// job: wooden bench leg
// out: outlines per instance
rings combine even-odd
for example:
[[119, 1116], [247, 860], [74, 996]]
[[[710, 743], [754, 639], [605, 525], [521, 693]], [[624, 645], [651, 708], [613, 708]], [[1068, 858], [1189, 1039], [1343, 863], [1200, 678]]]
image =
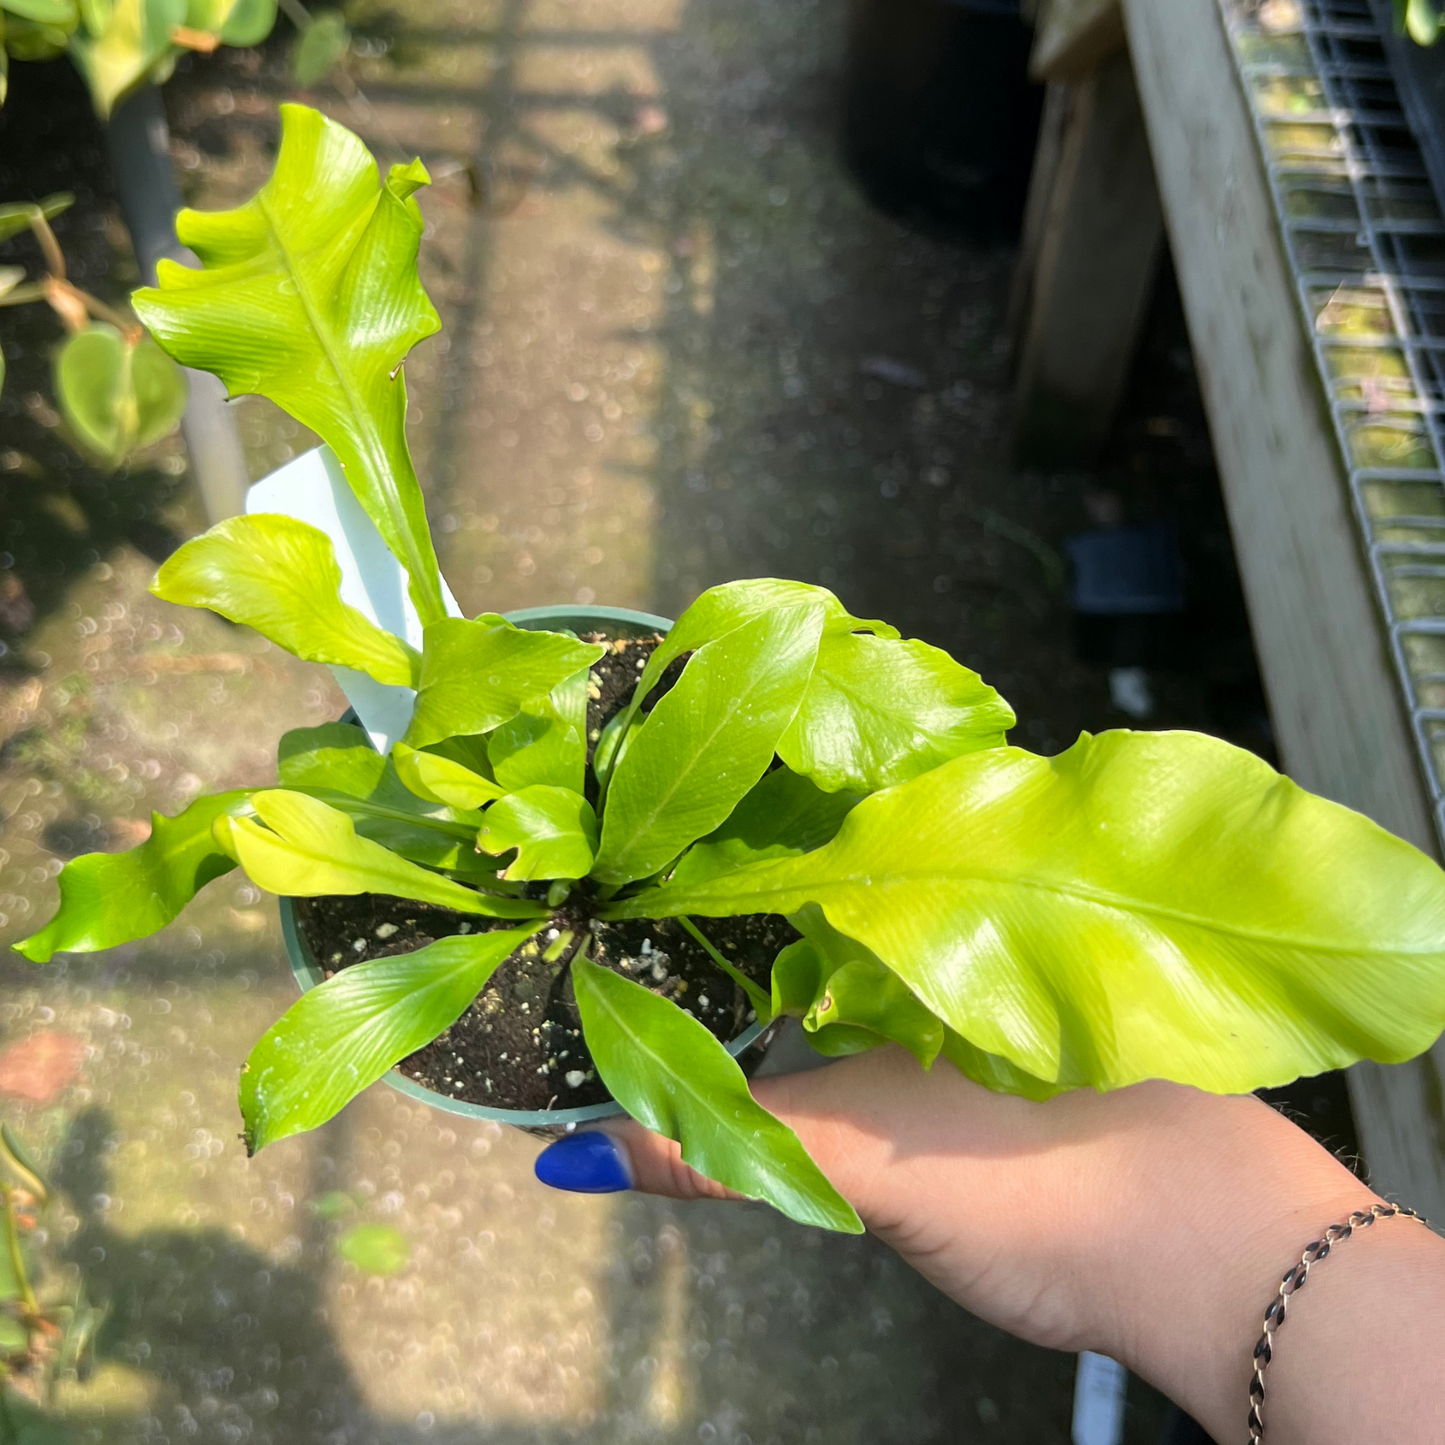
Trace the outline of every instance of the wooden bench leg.
[[1088, 465], [1096, 457], [1123, 392], [1154, 278], [1163, 235], [1159, 198], [1129, 57], [1121, 52], [1073, 89], [1041, 235], [1018, 371], [1019, 416], [1016, 448], [1021, 463], [1050, 466]]

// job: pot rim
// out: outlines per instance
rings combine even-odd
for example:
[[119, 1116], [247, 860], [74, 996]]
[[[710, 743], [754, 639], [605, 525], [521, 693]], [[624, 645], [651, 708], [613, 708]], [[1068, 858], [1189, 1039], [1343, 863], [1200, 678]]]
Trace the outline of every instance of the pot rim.
[[[615, 1101], [567, 1109], [539, 1110], [513, 1110], [475, 1104], [442, 1094], [418, 1083], [392, 1067], [381, 1079], [400, 1093], [452, 1115], [524, 1128], [560, 1128], [570, 1132], [580, 1125], [626, 1116], [626, 1111]], [[674, 622], [664, 617], [631, 609], [598, 606], [556, 605], [515, 610], [502, 615], [514, 624], [536, 630], [571, 619], [583, 630], [599, 623], [624, 624], [644, 633], [669, 631]], [[324, 981], [324, 973], [298, 926], [294, 897], [279, 895], [278, 900], [283, 937], [291, 970], [303, 994]], [[724, 1046], [736, 1058], [759, 1039], [768, 1025], [757, 1019], [744, 1032]]]

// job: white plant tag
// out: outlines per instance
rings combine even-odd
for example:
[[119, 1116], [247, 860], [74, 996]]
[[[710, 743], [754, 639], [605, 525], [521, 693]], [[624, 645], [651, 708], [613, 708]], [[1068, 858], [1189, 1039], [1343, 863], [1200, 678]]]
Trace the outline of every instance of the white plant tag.
[[[279, 513], [307, 523], [326, 533], [332, 541], [342, 573], [341, 598], [375, 623], [419, 649], [422, 645], [422, 626], [408, 595], [406, 572], [388, 550], [380, 534], [346, 482], [342, 468], [329, 448], [322, 446], [305, 453], [250, 487], [246, 501], [246, 514]], [[331, 670], [379, 752], [386, 753], [408, 728], [416, 695], [409, 687], [380, 684], [361, 672], [335, 665]], [[459, 617], [463, 614], [443, 579], [441, 593], [450, 615]]]
[[1124, 1367], [1108, 1357], [1090, 1352], [1081, 1352], [1078, 1358], [1071, 1433], [1073, 1445], [1118, 1445], [1122, 1438], [1127, 1372]]

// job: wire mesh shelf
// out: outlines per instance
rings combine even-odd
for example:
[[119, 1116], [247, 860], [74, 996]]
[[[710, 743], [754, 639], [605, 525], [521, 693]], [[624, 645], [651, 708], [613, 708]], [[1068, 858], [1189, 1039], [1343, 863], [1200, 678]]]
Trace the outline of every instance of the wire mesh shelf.
[[1436, 830], [1445, 848], [1445, 216], [1404, 110], [1371, 0], [1219, 0], [1239, 75], [1249, 101], [1280, 227], [1348, 477], [1353, 503], [1430, 795]]

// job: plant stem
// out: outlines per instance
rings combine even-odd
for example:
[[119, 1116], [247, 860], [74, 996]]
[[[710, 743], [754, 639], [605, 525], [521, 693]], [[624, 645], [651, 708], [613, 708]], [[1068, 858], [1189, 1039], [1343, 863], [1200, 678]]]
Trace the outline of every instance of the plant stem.
[[16, 287], [0, 298], [0, 307], [20, 305], [47, 300], [46, 283], [34, 282]]
[[221, 40], [218, 34], [181, 25], [172, 26], [169, 38], [172, 44], [198, 52], [208, 54], [212, 53], [219, 47]]
[[291, 21], [298, 31], [304, 32], [314, 23], [313, 18], [299, 0], [278, 0], [278, 7]]
[[0, 1181], [0, 1205], [2, 1205], [11, 1267], [21, 1294], [22, 1304], [30, 1320], [38, 1314], [38, 1303], [27, 1273], [20, 1247], [18, 1222], [14, 1206], [14, 1191], [10, 1186]]
[[573, 931], [568, 930], [562, 932], [543, 952], [543, 961], [547, 963], [554, 963], [570, 947], [574, 939]]
[[30, 225], [42, 249], [47, 269], [52, 277], [58, 280], [65, 280], [67, 272], [63, 253], [46, 216], [39, 206], [35, 206], [31, 216]]
[[143, 329], [133, 320], [128, 319], [123, 313], [102, 302], [92, 294], [76, 289], [76, 292], [91, 313], [100, 319], [108, 321], [128, 335], [138, 339], [143, 334]]
[[753, 1005], [759, 1021], [766, 1023], [772, 1016], [771, 999], [756, 983], [743, 974], [737, 967], [724, 956], [688, 917], [680, 915], [678, 920], [682, 926], [707, 953], [716, 964], [746, 993]]

